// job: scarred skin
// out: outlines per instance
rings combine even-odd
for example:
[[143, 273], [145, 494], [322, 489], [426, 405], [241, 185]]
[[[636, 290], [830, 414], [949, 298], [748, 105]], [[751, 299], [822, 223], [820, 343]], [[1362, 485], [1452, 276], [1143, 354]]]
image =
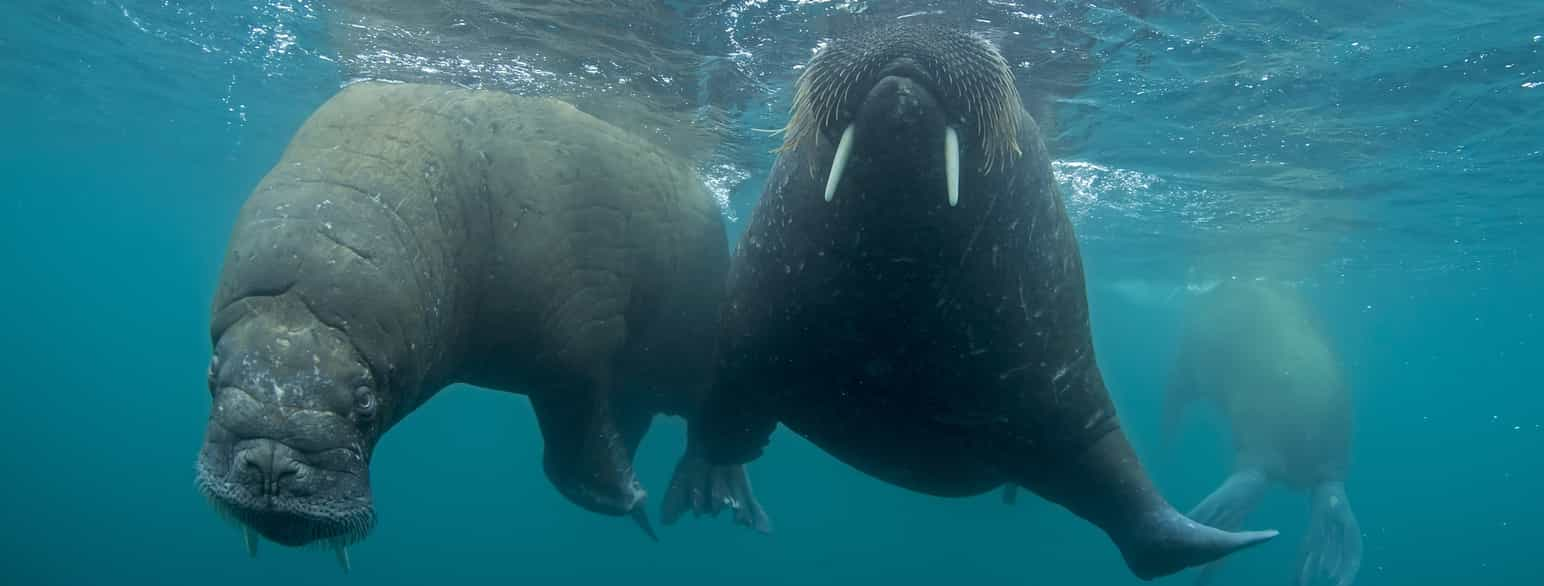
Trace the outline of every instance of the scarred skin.
[[[1337, 357], [1300, 292], [1272, 281], [1225, 280], [1208, 292], [1189, 300], [1177, 357], [1166, 397], [1165, 434], [1173, 437], [1186, 407], [1197, 402], [1216, 407], [1229, 425], [1235, 455], [1233, 475], [1193, 510], [1190, 516], [1225, 528], [1241, 525], [1272, 482], [1311, 495], [1311, 520], [1298, 563], [1297, 583], [1305, 586], [1323, 580], [1342, 586], [1352, 584], [1361, 564], [1362, 538], [1344, 486], [1350, 464], [1353, 426], [1352, 398]], [[1201, 582], [1210, 582], [1213, 570], [1202, 574]]]
[[[348, 86], [314, 113], [248, 199], [235, 224], [212, 307], [211, 416], [198, 463], [199, 485], [220, 511], [281, 545], [325, 542], [340, 547], [364, 537], [374, 522], [367, 474], [374, 447], [384, 433], [449, 384], [464, 383], [528, 395], [544, 436], [544, 471], [559, 492], [588, 511], [641, 518], [644, 493], [631, 470], [633, 453], [655, 414], [692, 416], [710, 377], [728, 248], [718, 208], [689, 167], [639, 140], [560, 101], [437, 86], [369, 82]], [[702, 469], [742, 481], [740, 521], [765, 525], [740, 469]], [[717, 513], [719, 504], [704, 502], [697, 513]]]
[[[974, 496], [1008, 484], [1022, 485], [1102, 528], [1119, 548], [1132, 572], [1145, 580], [1166, 575], [1269, 539], [1275, 532], [1227, 533], [1193, 523], [1174, 510], [1153, 486], [1122, 430], [1095, 359], [1080, 256], [1035, 120], [1016, 103], [1006, 105], [1018, 117], [1016, 139], [1022, 153], [990, 170], [981, 166], [987, 111], [970, 107], [971, 86], [950, 87], [948, 79], [990, 79], [1003, 72], [966, 69], [1000, 62], [987, 44], [963, 40], [957, 30], [901, 26], [834, 41], [822, 50], [842, 53], [813, 61], [803, 79], [844, 80], [828, 87], [831, 96], [852, 96], [834, 115], [805, 118], [821, 122], [817, 133], [781, 153], [732, 262], [717, 381], [700, 417], [691, 422], [693, 441], [718, 465], [746, 463], [760, 456], [779, 422], [868, 476], [942, 498]], [[957, 128], [962, 146], [957, 207], [946, 198], [945, 128]], [[823, 198], [841, 137], [851, 127], [851, 154], [830, 201]]]

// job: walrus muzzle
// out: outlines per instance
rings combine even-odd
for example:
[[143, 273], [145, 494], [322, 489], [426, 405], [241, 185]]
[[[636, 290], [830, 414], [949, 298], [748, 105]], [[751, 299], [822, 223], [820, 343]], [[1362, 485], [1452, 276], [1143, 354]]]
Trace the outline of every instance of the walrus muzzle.
[[872, 156], [874, 147], [904, 154], [905, 160], [917, 162], [919, 153], [937, 153], [937, 169], [921, 170], [942, 177], [942, 190], [951, 208], [959, 204], [961, 149], [973, 149], [981, 172], [1009, 163], [1023, 153], [1017, 142], [1020, 102], [1009, 65], [982, 39], [919, 26], [879, 30], [836, 41], [815, 56], [798, 82], [782, 151], [793, 151], [817, 134], [836, 144], [824, 193], [825, 201], [832, 201], [853, 156]]
[[374, 516], [370, 493], [368, 463], [378, 432], [378, 400], [370, 372], [341, 333], [311, 319], [279, 320], [267, 314], [240, 320], [220, 335], [208, 374], [213, 403], [197, 465], [197, 486], [221, 515], [243, 526], [249, 552], [254, 555], [258, 536], [286, 546], [317, 545], [335, 550], [347, 569], [346, 546], [364, 538], [373, 527]]
[[947, 195], [947, 202], [952, 207], [958, 204], [959, 184], [959, 148], [957, 131], [946, 118], [946, 109], [925, 83], [905, 74], [910, 65], [904, 61], [893, 68], [893, 74], [881, 78], [866, 94], [852, 122], [845, 127], [838, 139], [826, 185], [825, 200], [831, 202], [856, 151], [869, 168], [889, 169], [893, 173], [915, 173], [919, 182], [930, 185], [936, 183], [940, 195]]

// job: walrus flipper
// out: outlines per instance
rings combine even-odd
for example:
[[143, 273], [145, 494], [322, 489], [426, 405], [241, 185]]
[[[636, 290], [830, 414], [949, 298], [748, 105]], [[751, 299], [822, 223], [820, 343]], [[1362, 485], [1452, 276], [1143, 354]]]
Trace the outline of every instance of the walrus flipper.
[[[1268, 479], [1264, 472], [1250, 469], [1236, 472], [1186, 515], [1194, 520], [1224, 530], [1231, 531], [1239, 529], [1248, 515], [1258, 504], [1268, 486]], [[1206, 565], [1196, 579], [1196, 585], [1212, 584], [1225, 560], [1219, 560]]]
[[1231, 532], [1196, 522], [1170, 507], [1148, 514], [1135, 528], [1129, 538], [1116, 541], [1128, 566], [1137, 577], [1146, 581], [1172, 574], [1189, 567], [1200, 566], [1215, 562], [1235, 552], [1269, 541], [1278, 535], [1276, 530]]
[[673, 524], [689, 509], [698, 517], [715, 517], [727, 508], [734, 511], [735, 523], [765, 534], [773, 532], [770, 520], [755, 497], [744, 465], [713, 466], [689, 449], [678, 463], [670, 486], [662, 502], [662, 520], [667, 525]]
[[[664, 500], [662, 514], [667, 524], [675, 521], [689, 509], [699, 516], [715, 516], [726, 507], [735, 510], [735, 522], [763, 533], [771, 533], [771, 523], [754, 495], [744, 465], [759, 457], [769, 443], [778, 423], [773, 413], [740, 383], [721, 379], [719, 384], [706, 395], [696, 411], [688, 420], [688, 445], [686, 453], [678, 464], [669, 490]], [[740, 380], [756, 380], [743, 376]]]
[[1144, 580], [1150, 580], [1214, 562], [1237, 551], [1269, 541], [1279, 534], [1275, 530], [1231, 532], [1194, 520], [1176, 510], [1161, 494], [1141, 466], [1128, 464], [1136, 461], [1135, 453], [1124, 434], [1117, 429], [1107, 433], [1068, 467], [1057, 472], [1063, 483], [1035, 482], [1032, 469], [1021, 486], [1036, 487], [1036, 491], [1104, 529], [1118, 548], [1131, 573]]
[[1341, 482], [1324, 482], [1313, 489], [1310, 528], [1305, 537], [1300, 558], [1299, 586], [1308, 586], [1324, 580], [1336, 586], [1351, 586], [1360, 568], [1362, 553], [1362, 538], [1358, 522], [1353, 513]]
[[624, 432], [607, 398], [609, 394], [601, 378], [589, 389], [566, 389], [556, 392], [531, 395], [530, 399], [544, 438], [544, 468], [550, 482], [567, 498], [584, 509], [601, 514], [631, 517], [651, 539], [657, 540], [642, 504], [647, 494], [634, 475], [631, 450]]

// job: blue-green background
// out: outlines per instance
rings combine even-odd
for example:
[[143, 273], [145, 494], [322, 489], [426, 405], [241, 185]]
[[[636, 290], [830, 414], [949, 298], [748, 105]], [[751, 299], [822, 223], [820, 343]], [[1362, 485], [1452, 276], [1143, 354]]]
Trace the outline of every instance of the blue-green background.
[[[188, 3], [178, 35], [152, 34], [128, 16], [165, 14], [179, 3], [22, 0], [0, 7], [0, 441], [0, 582], [8, 584], [679, 584], [1137, 584], [1099, 532], [1035, 498], [1007, 508], [993, 495], [960, 501], [923, 497], [863, 477], [783, 430], [751, 473], [778, 528], [774, 536], [752, 535], [720, 519], [665, 527], [661, 544], [648, 543], [628, 522], [588, 514], [562, 500], [541, 475], [539, 435], [524, 398], [465, 387], [449, 390], [385, 437], [372, 468], [379, 529], [353, 551], [353, 574], [343, 577], [329, 554], [264, 545], [257, 560], [247, 559], [238, 532], [215, 518], [193, 487], [193, 464], [207, 413], [208, 306], [235, 211], [305, 117], [344, 82], [327, 59], [275, 59], [250, 42], [268, 4]], [[1206, 494], [1228, 471], [1225, 438], [1211, 417], [1194, 417], [1170, 451], [1157, 447], [1160, 394], [1174, 350], [1178, 308], [1161, 294], [1183, 283], [1185, 258], [1217, 233], [1185, 213], [1200, 201], [1226, 213], [1246, 213], [1262, 200], [1230, 199], [1231, 156], [1291, 161], [1343, 173], [1341, 185], [1316, 194], [1372, 211], [1318, 241], [1334, 251], [1297, 285], [1314, 301], [1346, 366], [1359, 411], [1350, 496], [1366, 536], [1362, 585], [1544, 584], [1544, 469], [1544, 292], [1541, 105], [1543, 10], [1536, 2], [1408, 3], [1362, 15], [1334, 2], [1296, 2], [1272, 12], [1207, 5], [1227, 28], [1206, 28], [1191, 9], [1171, 18], [1143, 64], [1117, 56], [1092, 81], [1085, 101], [1060, 106], [1075, 131], [1092, 135], [1066, 157], [1166, 179], [1145, 189], [1067, 190], [1079, 205], [1099, 358], [1132, 438], [1167, 495], [1184, 509]], [[1280, 539], [1231, 561], [1224, 579], [1237, 584], [1286, 584], [1308, 513], [1302, 496], [1277, 491], [1248, 524], [1281, 529]], [[1230, 134], [1229, 111], [1337, 121], [1313, 130], [1350, 138], [1317, 151], [1298, 149], [1288, 136]], [[680, 421], [661, 419], [644, 444], [638, 471], [655, 496], [661, 493], [684, 438]], [[1271, 93], [1221, 91], [1246, 64], [1290, 59], [1293, 54], [1332, 54], [1318, 68], [1286, 66], [1288, 81]], [[737, 234], [759, 191], [766, 159], [732, 192]], [[299, 45], [325, 43], [318, 26], [295, 25]], [[1199, 156], [1178, 141], [1221, 146]], [[777, 110], [744, 124], [775, 127]], [[1238, 173], [1238, 191], [1259, 190], [1253, 179]], [[815, 37], [782, 41], [809, 48]], [[1189, 583], [1192, 572], [1162, 582]]]

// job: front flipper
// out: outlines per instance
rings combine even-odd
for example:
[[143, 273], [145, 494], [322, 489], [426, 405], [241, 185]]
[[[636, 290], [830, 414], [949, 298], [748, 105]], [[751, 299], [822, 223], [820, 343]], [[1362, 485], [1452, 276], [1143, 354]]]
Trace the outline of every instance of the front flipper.
[[[620, 432], [628, 463], [633, 462], [640, 444], [651, 424], [655, 414], [653, 410], [641, 406], [634, 401], [623, 400], [614, 404], [613, 411]], [[647, 514], [647, 508], [640, 502], [630, 514], [633, 519], [651, 540], [658, 542], [658, 537]]]
[[568, 499], [586, 510], [607, 515], [632, 517], [654, 539], [643, 504], [647, 494], [634, 475], [631, 449], [609, 401], [610, 389], [604, 376], [576, 388], [559, 388], [530, 398], [544, 438], [544, 468], [550, 482]]
[[688, 421], [688, 452], [698, 454], [706, 463], [716, 466], [743, 465], [758, 458], [769, 443], [778, 423], [777, 417], [763, 394], [768, 383], [766, 378], [753, 375], [732, 376], [737, 372], [729, 368], [730, 376], [724, 377], [709, 391]]
[[777, 426], [777, 421], [771, 410], [763, 404], [760, 386], [741, 383], [758, 377], [734, 377], [735, 369], [729, 369], [731, 376], [720, 379], [721, 383], [710, 390], [688, 418], [688, 448], [676, 468], [672, 482], [663, 502], [662, 516], [666, 524], [674, 523], [689, 509], [697, 516], [716, 516], [726, 508], [734, 510], [736, 523], [763, 533], [771, 533], [771, 523], [752, 491], [745, 465], [760, 456]]
[[1360, 568], [1363, 544], [1360, 529], [1345, 493], [1343, 484], [1339, 482], [1325, 482], [1313, 488], [1310, 527], [1305, 537], [1299, 565], [1299, 586], [1306, 586], [1325, 580], [1336, 586], [1351, 586]]
[[690, 448], [677, 464], [673, 478], [662, 504], [662, 520], [667, 525], [673, 524], [689, 509], [698, 517], [706, 516], [715, 517], [725, 509], [734, 510], [735, 523], [765, 534], [772, 533], [771, 522], [755, 497], [744, 465], [712, 466]]
[[[1195, 521], [1227, 531], [1235, 531], [1240, 528], [1250, 512], [1256, 508], [1268, 486], [1268, 478], [1264, 472], [1256, 469], [1249, 469], [1236, 472], [1186, 515]], [[1221, 559], [1205, 566], [1197, 578], [1196, 583], [1202, 585], [1213, 583], [1225, 559]]]

